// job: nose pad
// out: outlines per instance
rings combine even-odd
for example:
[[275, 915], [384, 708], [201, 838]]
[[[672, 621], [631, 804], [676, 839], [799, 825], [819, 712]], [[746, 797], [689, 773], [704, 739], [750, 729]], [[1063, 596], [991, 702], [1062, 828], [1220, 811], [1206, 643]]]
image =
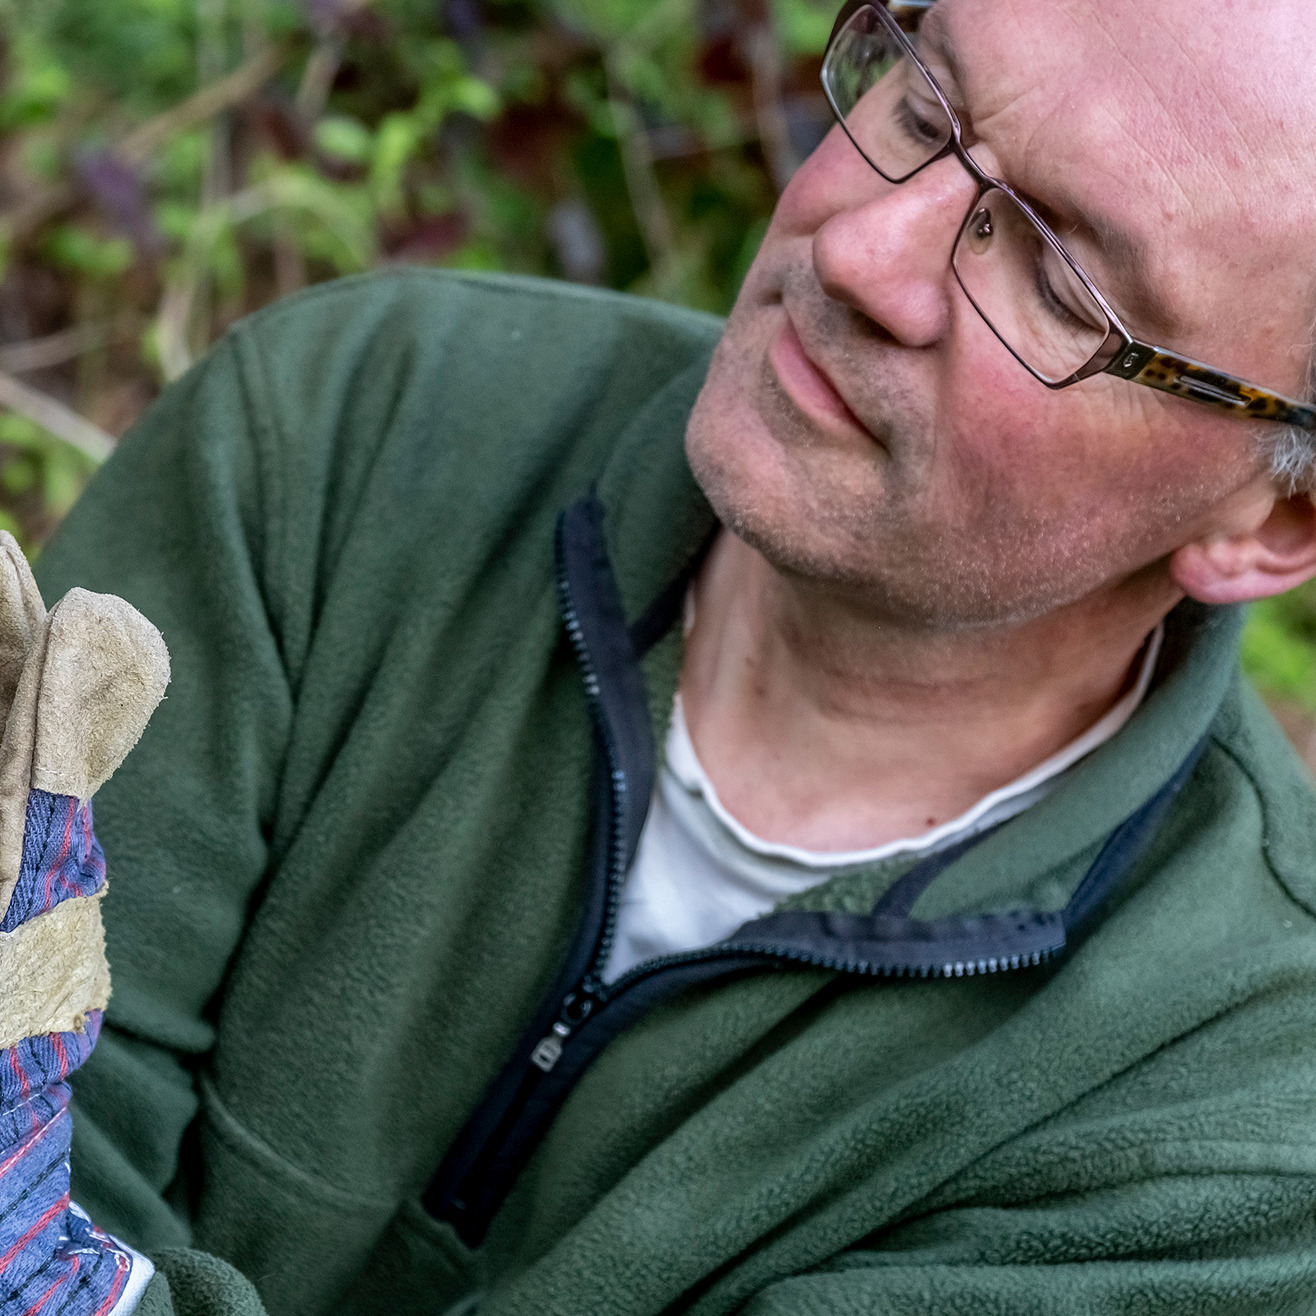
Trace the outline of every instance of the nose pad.
[[813, 239], [814, 270], [825, 292], [872, 320], [903, 346], [928, 347], [938, 341], [949, 329], [953, 276], [950, 263], [955, 240], [977, 194], [977, 183], [953, 156], [934, 163], [903, 184], [889, 184], [871, 169], [872, 185], [820, 225]]

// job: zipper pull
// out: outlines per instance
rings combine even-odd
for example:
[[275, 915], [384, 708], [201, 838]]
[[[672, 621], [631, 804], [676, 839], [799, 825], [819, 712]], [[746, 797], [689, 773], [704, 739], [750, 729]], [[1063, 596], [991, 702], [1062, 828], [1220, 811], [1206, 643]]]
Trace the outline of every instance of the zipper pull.
[[562, 1055], [565, 1043], [579, 1025], [587, 1019], [597, 1001], [594, 985], [586, 981], [564, 998], [560, 1011], [560, 1019], [553, 1024], [549, 1034], [540, 1040], [531, 1053], [530, 1062], [546, 1074], [553, 1069]]
[[541, 1039], [531, 1054], [530, 1062], [547, 1074], [551, 1071], [561, 1056], [566, 1038], [570, 1035], [570, 1029], [560, 1021], [554, 1024], [550, 1034]]

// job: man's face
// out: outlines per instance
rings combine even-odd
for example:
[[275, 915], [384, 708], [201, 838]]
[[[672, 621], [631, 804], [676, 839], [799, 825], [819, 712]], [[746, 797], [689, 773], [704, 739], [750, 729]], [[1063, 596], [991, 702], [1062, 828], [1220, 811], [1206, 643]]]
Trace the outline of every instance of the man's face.
[[[853, 593], [899, 622], [942, 629], [1020, 621], [1114, 585], [1212, 530], [1221, 509], [1266, 478], [1254, 430], [1226, 414], [1106, 376], [1053, 392], [1024, 372], [974, 311], [950, 271], [950, 249], [976, 188], [957, 160], [947, 157], [898, 187], [881, 179], [836, 127], [787, 187], [728, 325], [687, 434], [691, 466], [723, 521], [781, 568]], [[965, 125], [966, 143], [983, 168], [1034, 201], [1136, 335], [1281, 392], [1302, 394], [1316, 297], [1316, 44], [1299, 0], [1162, 0], [942, 0], [924, 21], [920, 41]]]

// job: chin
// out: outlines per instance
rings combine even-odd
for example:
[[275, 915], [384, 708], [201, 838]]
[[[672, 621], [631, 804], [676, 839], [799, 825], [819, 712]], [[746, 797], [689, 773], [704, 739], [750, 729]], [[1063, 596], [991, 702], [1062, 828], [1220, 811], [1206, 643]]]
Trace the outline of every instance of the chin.
[[738, 355], [724, 338], [693, 411], [686, 433], [686, 453], [693, 475], [723, 525], [764, 554], [775, 565], [786, 567], [802, 566], [802, 529], [813, 521], [805, 463], [776, 437], [748, 396], [747, 371], [726, 359]]
[[765, 317], [747, 334], [743, 314], [720, 343], [687, 428], [686, 453], [693, 474], [722, 524], [784, 572], [818, 581], [862, 583], [874, 572], [874, 525], [884, 520], [889, 472], [875, 444], [871, 451], [821, 432], [775, 395], [771, 373], [764, 368], [766, 347], [776, 329], [776, 317]]
[[811, 461], [785, 449], [756, 416], [733, 423], [723, 414], [714, 425], [711, 415], [696, 408], [687, 433], [687, 454], [693, 475], [723, 526], [763, 556], [778, 572], [819, 587], [869, 595], [877, 587], [875, 564], [869, 560], [874, 546], [866, 535], [857, 535], [837, 512], [848, 503], [840, 494], [829, 500]]
[[692, 472], [723, 526], [760, 554], [778, 572], [904, 628], [948, 634], [1018, 625], [1064, 604], [1101, 582], [1090, 561], [1077, 573], [1045, 565], [1052, 559], [1026, 536], [979, 536], [953, 518], [901, 505], [882, 489], [880, 472], [873, 475], [874, 487], [859, 496], [836, 468], [845, 464], [823, 450], [801, 453], [777, 441], [754, 409], [725, 411], [714, 391], [696, 405], [687, 433], [687, 453]]

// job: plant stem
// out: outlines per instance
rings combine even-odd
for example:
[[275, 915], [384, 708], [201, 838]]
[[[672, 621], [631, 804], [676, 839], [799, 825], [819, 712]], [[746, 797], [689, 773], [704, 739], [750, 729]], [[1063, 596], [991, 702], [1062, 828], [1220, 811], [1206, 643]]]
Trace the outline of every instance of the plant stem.
[[32, 421], [59, 439], [78, 449], [97, 463], [104, 461], [114, 449], [115, 441], [113, 437], [56, 399], [20, 381], [8, 373], [0, 371], [0, 406], [7, 408]]
[[604, 60], [608, 80], [609, 102], [620, 149], [626, 183], [635, 216], [656, 281], [660, 282], [671, 265], [675, 244], [673, 229], [657, 180], [652, 152], [639, 115], [615, 67], [615, 55], [609, 51]]

